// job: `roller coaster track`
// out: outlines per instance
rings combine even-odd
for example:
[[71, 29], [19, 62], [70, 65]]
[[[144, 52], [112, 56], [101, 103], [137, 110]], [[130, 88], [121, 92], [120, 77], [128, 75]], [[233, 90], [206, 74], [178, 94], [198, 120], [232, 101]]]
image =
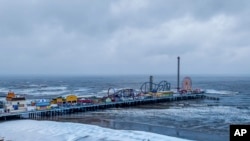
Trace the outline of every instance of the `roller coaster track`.
[[[171, 84], [169, 82], [165, 81], [162, 81], [158, 83], [146, 82], [145, 82], [141, 85], [140, 89], [142, 93], [154, 92], [165, 91], [169, 91], [171, 87]], [[114, 88], [109, 88], [107, 93], [108, 95], [109, 96], [114, 94], [119, 95], [123, 95], [123, 94], [127, 95], [131, 95], [134, 94], [134, 90], [132, 89], [124, 89], [116, 91], [115, 90]], [[150, 85], [152, 85], [152, 89], [150, 92]], [[111, 92], [112, 91], [114, 92]]]
[[[156, 83], [149, 82], [145, 82], [141, 85], [140, 89], [142, 93], [154, 92], [163, 91], [169, 91], [171, 87], [171, 84], [168, 82], [164, 80], [164, 81], [159, 82], [158, 84]], [[152, 85], [152, 89], [150, 92], [150, 85]]]
[[[120, 97], [126, 96], [130, 96], [134, 97], [135, 92], [134, 89], [126, 88], [128, 89], [123, 89], [115, 91], [115, 89], [113, 88], [109, 88], [108, 91], [108, 97], [112, 95], [114, 95], [112, 96], [116, 95]], [[109, 91], [113, 90], [113, 93]]]

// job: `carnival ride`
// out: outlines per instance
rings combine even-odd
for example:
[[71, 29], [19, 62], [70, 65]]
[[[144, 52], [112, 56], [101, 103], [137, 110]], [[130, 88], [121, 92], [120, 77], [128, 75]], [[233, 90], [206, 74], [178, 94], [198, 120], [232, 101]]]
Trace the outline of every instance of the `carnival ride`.
[[171, 85], [170, 83], [164, 80], [162, 81], [157, 84], [158, 83], [149, 82], [145, 82], [141, 85], [140, 89], [142, 93], [146, 93], [153, 92], [153, 93], [165, 91], [170, 91]]
[[205, 91], [201, 89], [197, 88], [196, 89], [192, 89], [192, 79], [189, 77], [184, 77], [183, 81], [182, 82], [182, 87], [180, 91], [178, 92], [181, 94], [185, 94], [189, 93], [194, 94], [198, 94], [205, 93]]
[[127, 100], [140, 99], [147, 98], [155, 96], [159, 97], [162, 96], [167, 96], [171, 94], [173, 94], [174, 93], [170, 91], [171, 85], [170, 83], [164, 80], [158, 83], [149, 82], [145, 82], [141, 85], [140, 90], [141, 91], [137, 91], [131, 88], [126, 88], [118, 90], [116, 90], [113, 88], [109, 88], [107, 93], [107, 97], [109, 97], [113, 100], [111, 101], [120, 101]]
[[[107, 97], [111, 98], [112, 101], [122, 101], [126, 99], [127, 100], [131, 100], [135, 99], [136, 94], [135, 90], [130, 88], [126, 88], [115, 91], [115, 89], [113, 88], [109, 88], [108, 91], [107, 95], [108, 95]], [[114, 93], [111, 93], [111, 89], [113, 92]]]

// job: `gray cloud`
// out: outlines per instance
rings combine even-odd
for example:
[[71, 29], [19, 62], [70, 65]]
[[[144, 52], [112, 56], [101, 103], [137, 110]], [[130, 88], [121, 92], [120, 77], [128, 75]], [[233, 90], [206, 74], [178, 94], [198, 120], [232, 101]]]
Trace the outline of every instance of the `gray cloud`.
[[249, 74], [250, 70], [247, 62], [250, 58], [248, 54], [250, 51], [250, 42], [248, 38], [250, 33], [249, 25], [250, 21], [248, 17], [250, 10], [250, 2], [242, 0], [243, 1], [189, 0], [186, 1], [180, 0], [173, 1], [159, 0], [152, 1], [148, 0], [142, 0], [130, 1], [124, 0], [86, 1], [79, 0], [71, 1], [48, 1], [50, 0], [40, 1], [36, 0], [30, 1], [3, 1], [0, 1], [0, 64], [4, 69], [0, 70], [0, 74], [162, 74], [175, 73], [176, 69], [176, 57], [181, 55], [182, 67], [182, 72], [188, 74]]

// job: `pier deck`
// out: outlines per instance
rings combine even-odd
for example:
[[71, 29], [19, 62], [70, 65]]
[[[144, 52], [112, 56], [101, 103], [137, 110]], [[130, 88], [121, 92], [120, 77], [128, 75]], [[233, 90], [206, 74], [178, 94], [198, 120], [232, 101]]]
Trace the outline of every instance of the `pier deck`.
[[42, 110], [28, 111], [22, 112], [8, 113], [4, 113], [0, 114], [0, 120], [6, 120], [16, 118], [14, 119], [22, 118], [25, 114], [28, 118], [32, 119], [37, 117], [50, 116], [54, 116], [59, 115], [68, 114], [76, 112], [83, 112], [101, 110], [111, 108], [125, 107], [141, 105], [147, 104], [151, 104], [164, 102], [179, 101], [183, 100], [200, 99], [204, 99], [219, 100], [219, 98], [214, 97], [210, 97], [203, 94], [187, 94], [189, 95], [184, 95], [170, 96], [153, 98], [145, 99], [139, 99], [124, 101], [118, 102], [114, 102], [95, 104], [77, 105], [73, 105], [69, 107], [63, 107], [55, 108], [47, 110]]

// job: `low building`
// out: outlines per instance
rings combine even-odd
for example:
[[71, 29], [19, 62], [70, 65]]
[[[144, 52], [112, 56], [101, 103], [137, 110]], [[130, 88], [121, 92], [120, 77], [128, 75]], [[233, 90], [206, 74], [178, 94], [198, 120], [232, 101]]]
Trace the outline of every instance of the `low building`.
[[36, 109], [39, 110], [45, 110], [50, 109], [50, 101], [45, 99], [39, 99], [41, 100], [37, 100], [36, 103]]
[[5, 105], [4, 101], [0, 101], [0, 114], [4, 113], [4, 105]]
[[34, 104], [36, 104], [34, 100], [30, 100], [28, 101], [27, 99], [27, 111], [35, 111], [36, 109], [36, 105]]
[[11, 99], [16, 97], [16, 96], [14, 92], [10, 91], [9, 91], [6, 97], [6, 101], [8, 101], [13, 100]]
[[64, 103], [65, 101], [66, 100], [62, 97], [59, 97], [55, 98], [51, 100], [51, 104], [56, 104], [60, 105]]
[[79, 98], [77, 101], [77, 103], [82, 104], [86, 104], [93, 103], [93, 100], [92, 99], [84, 98]]
[[9, 91], [6, 97], [5, 110], [7, 112], [20, 112], [25, 111], [27, 110], [27, 106], [25, 97], [24, 96], [16, 95], [15, 94], [15, 93], [10, 91], [10, 93]]
[[102, 100], [103, 102], [108, 103], [112, 102], [111, 98], [107, 97], [103, 97]]
[[73, 95], [68, 95], [66, 98], [66, 102], [69, 103], [76, 103], [77, 101], [77, 96]]

